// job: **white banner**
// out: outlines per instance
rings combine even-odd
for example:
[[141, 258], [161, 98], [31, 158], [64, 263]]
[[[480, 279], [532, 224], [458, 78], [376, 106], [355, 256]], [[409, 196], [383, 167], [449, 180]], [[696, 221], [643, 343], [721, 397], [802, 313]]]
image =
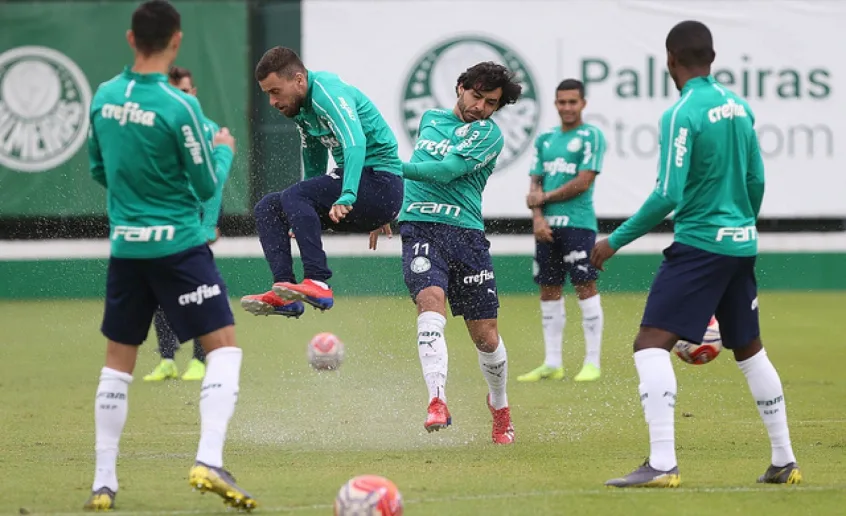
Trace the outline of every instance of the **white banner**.
[[657, 129], [660, 116], [679, 96], [666, 71], [665, 36], [675, 23], [692, 18], [706, 23], [713, 33], [717, 57], [712, 71], [720, 82], [747, 98], [755, 115], [767, 173], [767, 189], [762, 209], [762, 217], [813, 217], [846, 216], [846, 157], [839, 147], [846, 138], [846, 99], [837, 96], [846, 76], [846, 2], [754, 0], [733, 2], [710, 0], [675, 2], [635, 0], [393, 1], [303, 0], [303, 57], [308, 68], [336, 72], [371, 98], [394, 129], [403, 159], [408, 159], [420, 114], [430, 107], [455, 105], [454, 84], [460, 72], [479, 61], [492, 60], [508, 65], [523, 78], [523, 100], [495, 115], [508, 143], [494, 175], [490, 180], [484, 198], [485, 217], [529, 217], [524, 204], [533, 139], [541, 132], [560, 123], [553, 105], [555, 86], [565, 78], [578, 78], [586, 84], [587, 107], [583, 117], [603, 130], [609, 146], [593, 197], [599, 217], [627, 217], [637, 210], [655, 184], [658, 154]]

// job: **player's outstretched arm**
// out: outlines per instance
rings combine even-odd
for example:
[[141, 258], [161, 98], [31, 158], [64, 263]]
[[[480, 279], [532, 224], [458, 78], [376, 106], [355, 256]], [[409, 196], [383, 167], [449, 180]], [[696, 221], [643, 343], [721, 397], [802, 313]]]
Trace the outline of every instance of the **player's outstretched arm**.
[[694, 143], [694, 136], [693, 126], [689, 119], [676, 108], [664, 115], [661, 126], [659, 174], [656, 187], [639, 210], [612, 233], [607, 240], [611, 247], [616, 251], [647, 233], [665, 218], [680, 202], [690, 165], [690, 158]]
[[330, 85], [324, 85], [320, 80], [315, 80], [312, 100], [315, 110], [327, 123], [338, 141], [342, 145], [344, 175], [341, 195], [334, 205], [352, 206], [357, 199], [357, 194], [366, 153], [366, 139], [357, 112], [357, 106], [353, 96], [343, 89]]

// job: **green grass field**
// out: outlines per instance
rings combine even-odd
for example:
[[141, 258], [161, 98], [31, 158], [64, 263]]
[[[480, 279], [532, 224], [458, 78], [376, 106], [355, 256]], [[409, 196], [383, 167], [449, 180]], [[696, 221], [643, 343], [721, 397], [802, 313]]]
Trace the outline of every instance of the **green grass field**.
[[[744, 379], [728, 352], [707, 366], [688, 366], [673, 358], [678, 378], [677, 431], [682, 489], [617, 491], [604, 488], [604, 480], [630, 471], [647, 456], [647, 431], [638, 399], [631, 344], [642, 309], [643, 295], [606, 295], [602, 380], [585, 385], [570, 381], [520, 385], [515, 377], [540, 363], [543, 354], [537, 300], [533, 297], [507, 297], [502, 300], [501, 331], [509, 353], [509, 395], [518, 442], [511, 447], [496, 447], [490, 443], [490, 416], [485, 405], [486, 386], [461, 319], [449, 319], [447, 336], [450, 353], [449, 399], [454, 425], [431, 436], [423, 430], [427, 398], [417, 356], [414, 306], [405, 298], [340, 298], [331, 313], [308, 312], [299, 321], [254, 317], [236, 310], [240, 343], [245, 350], [239, 405], [231, 426], [225, 458], [239, 482], [258, 497], [263, 514], [329, 514], [337, 489], [353, 475], [369, 473], [391, 477], [404, 495], [407, 515], [674, 514], [841, 514], [846, 501], [846, 384], [843, 321], [846, 293], [763, 292], [760, 296], [764, 342], [784, 382], [794, 446], [806, 483], [795, 487], [757, 485], [755, 480], [769, 464], [769, 443]], [[102, 306], [94, 301], [0, 302], [2, 373], [0, 377], [0, 513], [77, 514], [90, 491], [93, 465], [93, 399], [105, 344], [98, 331]], [[153, 343], [143, 346], [129, 398], [129, 416], [121, 448], [119, 514], [222, 514], [225, 509], [217, 497], [194, 494], [186, 483], [198, 439], [198, 383], [146, 384], [140, 379], [158, 360]], [[347, 360], [338, 373], [316, 373], [305, 362], [305, 345], [319, 331], [334, 331], [347, 345]], [[584, 355], [580, 313], [573, 299], [568, 299], [565, 359], [568, 377], [576, 373]], [[191, 355], [187, 345], [176, 358], [182, 368]]]

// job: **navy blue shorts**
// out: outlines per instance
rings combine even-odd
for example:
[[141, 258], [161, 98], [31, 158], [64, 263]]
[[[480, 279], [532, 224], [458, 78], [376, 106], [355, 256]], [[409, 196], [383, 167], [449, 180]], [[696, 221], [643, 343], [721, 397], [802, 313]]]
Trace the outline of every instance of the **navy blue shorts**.
[[671, 332], [690, 342], [701, 343], [711, 316], [717, 316], [723, 345], [728, 349], [742, 349], [760, 335], [757, 287], [754, 269], [756, 257], [736, 257], [716, 254], [675, 242], [663, 251], [665, 257], [653, 282], [646, 304], [641, 326], [652, 327]]
[[489, 250], [490, 244], [482, 231], [435, 223], [403, 222], [400, 226], [403, 254], [403, 272], [406, 285], [413, 300], [425, 288], [435, 286], [442, 288], [446, 294], [453, 316], [463, 316], [465, 320], [497, 319], [499, 305], [492, 261]]
[[536, 242], [536, 248], [533, 274], [535, 283], [539, 285], [559, 286], [565, 284], [568, 273], [572, 285], [578, 285], [598, 280], [598, 271], [590, 264], [589, 257], [596, 240], [596, 233], [588, 228], [552, 228], [553, 242]]
[[166, 257], [147, 259], [110, 258], [107, 278], [105, 310], [101, 331], [108, 339], [122, 344], [139, 345], [145, 341], [156, 310], [160, 305], [181, 343], [235, 323], [229, 303], [226, 287], [214, 261], [210, 248], [204, 244]]

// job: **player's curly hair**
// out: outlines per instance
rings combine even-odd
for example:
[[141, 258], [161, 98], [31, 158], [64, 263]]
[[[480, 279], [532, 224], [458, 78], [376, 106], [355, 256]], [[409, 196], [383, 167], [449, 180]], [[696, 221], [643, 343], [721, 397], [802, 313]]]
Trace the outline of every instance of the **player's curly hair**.
[[456, 88], [456, 94], [459, 86], [481, 92], [489, 92], [502, 87], [502, 96], [499, 103], [498, 109], [510, 104], [516, 103], [522, 91], [522, 86], [515, 79], [515, 74], [503, 65], [489, 61], [479, 63], [469, 68], [458, 77]]
[[706, 25], [698, 21], [688, 20], [679, 23], [672, 28], [666, 39], [666, 49], [674, 55], [680, 65], [687, 67], [706, 66], [711, 65], [715, 58], [712, 34]]

